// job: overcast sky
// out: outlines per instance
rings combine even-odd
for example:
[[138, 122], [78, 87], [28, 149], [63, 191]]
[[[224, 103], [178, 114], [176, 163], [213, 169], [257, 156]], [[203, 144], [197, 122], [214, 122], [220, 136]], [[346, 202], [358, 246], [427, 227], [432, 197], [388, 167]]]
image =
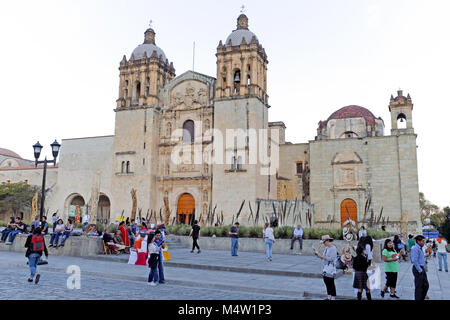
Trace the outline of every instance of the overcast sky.
[[10, 149], [29, 159], [33, 158], [32, 146], [38, 139], [44, 147], [43, 155], [50, 155], [50, 143], [57, 139], [109, 135], [114, 134], [115, 101], [118, 97], [119, 63], [124, 54], [129, 58], [134, 48], [142, 42], [150, 19], [156, 32], [156, 42], [175, 65], [177, 76], [192, 68], [193, 41], [196, 45], [195, 71], [216, 77], [216, 49], [220, 40], [224, 41], [235, 28], [241, 5], [245, 4], [250, 27], [265, 48], [269, 60], [268, 71], [269, 117], [269, 121], [284, 121], [287, 127], [287, 140], [296, 143], [304, 143], [315, 138], [318, 121], [327, 119], [331, 113], [344, 106], [354, 104], [364, 106], [383, 119], [386, 126], [385, 134], [390, 134], [389, 98], [400, 88], [414, 100], [413, 125], [417, 134], [419, 182], [420, 189], [428, 199], [440, 206], [450, 205], [449, 189], [450, 175], [448, 170], [450, 129], [449, 77], [450, 73], [450, 1], [392, 0], [237, 1], [233, 0], [224, 1], [78, 0], [50, 0], [28, 1], [0, 1], [0, 59], [1, 63], [0, 90], [0, 147]]

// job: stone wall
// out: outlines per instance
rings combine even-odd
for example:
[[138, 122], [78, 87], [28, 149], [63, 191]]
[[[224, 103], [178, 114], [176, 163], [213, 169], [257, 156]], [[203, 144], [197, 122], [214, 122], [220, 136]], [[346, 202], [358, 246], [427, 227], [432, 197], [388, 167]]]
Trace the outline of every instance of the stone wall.
[[[57, 255], [58, 256], [69, 256], [80, 257], [101, 254], [104, 252], [102, 240], [100, 237], [72, 236], [67, 239], [64, 247], [58, 247], [58, 249], [48, 248], [50, 240], [50, 235], [45, 236], [45, 242], [47, 246], [49, 253], [49, 257]], [[24, 246], [28, 235], [20, 234], [16, 236], [16, 237], [12, 245], [7, 245], [4, 243], [0, 243], [0, 251], [23, 252], [25, 256], [26, 250]]]
[[[220, 237], [201, 237], [198, 242], [201, 249], [212, 250], [231, 250], [231, 242], [230, 238]], [[256, 252], [265, 253], [265, 244], [262, 238], [239, 238], [239, 250], [245, 252]], [[290, 250], [291, 239], [276, 239], [276, 240], [273, 246], [273, 254], [290, 254], [299, 252], [299, 245], [297, 240], [294, 246], [294, 250]], [[303, 249], [302, 253], [306, 255], [313, 255], [313, 248], [317, 249], [321, 254], [325, 247], [321, 245], [319, 240], [303, 239]], [[384, 240], [374, 240], [374, 262], [381, 262], [381, 250]], [[180, 242], [183, 247], [192, 248], [192, 238], [185, 236], [180, 236], [170, 235], [170, 238]], [[348, 246], [348, 242], [343, 240], [336, 240], [332, 242], [336, 247], [340, 255], [344, 247]], [[357, 245], [357, 241], [353, 241], [350, 243], [353, 247]]]

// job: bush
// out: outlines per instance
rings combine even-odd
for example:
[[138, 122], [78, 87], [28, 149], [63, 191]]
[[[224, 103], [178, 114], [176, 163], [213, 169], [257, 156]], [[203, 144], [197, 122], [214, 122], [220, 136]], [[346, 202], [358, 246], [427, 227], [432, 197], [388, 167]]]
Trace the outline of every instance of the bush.
[[0, 227], [7, 227], [7, 225], [8, 223], [4, 221], [0, 221]]
[[213, 235], [214, 233], [214, 227], [201, 227], [200, 232], [201, 236], [206, 236], [208, 237]]
[[264, 228], [260, 227], [250, 227], [249, 230], [249, 237], [256, 238], [262, 237], [262, 229]]
[[389, 238], [390, 236], [390, 234], [391, 233], [380, 230], [369, 230], [371, 229], [367, 230], [367, 234], [372, 237], [372, 238], [378, 240], [378, 239]]
[[96, 226], [98, 232], [104, 232], [105, 228], [105, 226], [103, 224], [97, 223]]
[[242, 237], [246, 238], [250, 236], [249, 228], [245, 226], [240, 226], [239, 229], [239, 236]]
[[110, 233], [115, 234], [118, 229], [118, 226], [114, 224], [111, 224], [109, 227], [109, 229]]

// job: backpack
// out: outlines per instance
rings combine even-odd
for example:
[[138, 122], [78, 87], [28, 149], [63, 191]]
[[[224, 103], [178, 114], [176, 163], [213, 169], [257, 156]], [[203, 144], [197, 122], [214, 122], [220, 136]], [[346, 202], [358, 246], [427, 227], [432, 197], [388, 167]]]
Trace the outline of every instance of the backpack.
[[37, 235], [32, 235], [31, 246], [30, 245], [31, 252], [35, 252], [40, 253], [38, 252], [43, 252], [45, 247], [44, 238], [44, 237]]

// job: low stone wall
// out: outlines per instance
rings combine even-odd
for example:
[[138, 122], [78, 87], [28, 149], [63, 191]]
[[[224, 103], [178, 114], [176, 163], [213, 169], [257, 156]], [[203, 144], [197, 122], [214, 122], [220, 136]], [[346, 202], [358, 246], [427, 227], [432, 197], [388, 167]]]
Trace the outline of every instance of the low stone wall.
[[[50, 256], [75, 256], [73, 257], [87, 256], [100, 254], [104, 253], [102, 239], [99, 237], [73, 236], [69, 237], [66, 241], [64, 247], [52, 248], [48, 248], [50, 240], [50, 234], [45, 237], [45, 242], [47, 246]], [[29, 234], [20, 234], [16, 236], [16, 237], [12, 245], [7, 245], [4, 243], [0, 243], [0, 251], [23, 252], [25, 255], [26, 249], [24, 246], [27, 238]], [[61, 241], [61, 237], [59, 241]]]
[[[222, 250], [231, 250], [231, 242], [230, 238], [220, 237], [201, 237], [198, 242], [201, 249]], [[262, 238], [239, 238], [239, 250], [246, 252], [258, 252], [265, 253], [265, 244]], [[276, 239], [276, 240], [273, 246], [273, 254], [293, 254], [299, 252], [299, 244], [297, 240], [294, 245], [294, 250], [290, 250], [291, 243], [291, 239]], [[308, 255], [313, 255], [313, 246], [320, 251], [324, 249], [320, 244], [319, 240], [303, 239], [303, 249], [302, 253]], [[192, 248], [192, 238], [185, 236], [170, 235], [170, 237], [176, 241], [179, 241], [181, 245], [188, 248]], [[381, 247], [385, 240], [374, 241], [374, 262], [381, 262]], [[347, 246], [349, 242], [342, 240], [336, 240], [332, 242], [337, 248], [339, 254], [341, 253], [343, 248]], [[352, 241], [351, 243], [352, 247], [357, 245], [357, 241]]]

